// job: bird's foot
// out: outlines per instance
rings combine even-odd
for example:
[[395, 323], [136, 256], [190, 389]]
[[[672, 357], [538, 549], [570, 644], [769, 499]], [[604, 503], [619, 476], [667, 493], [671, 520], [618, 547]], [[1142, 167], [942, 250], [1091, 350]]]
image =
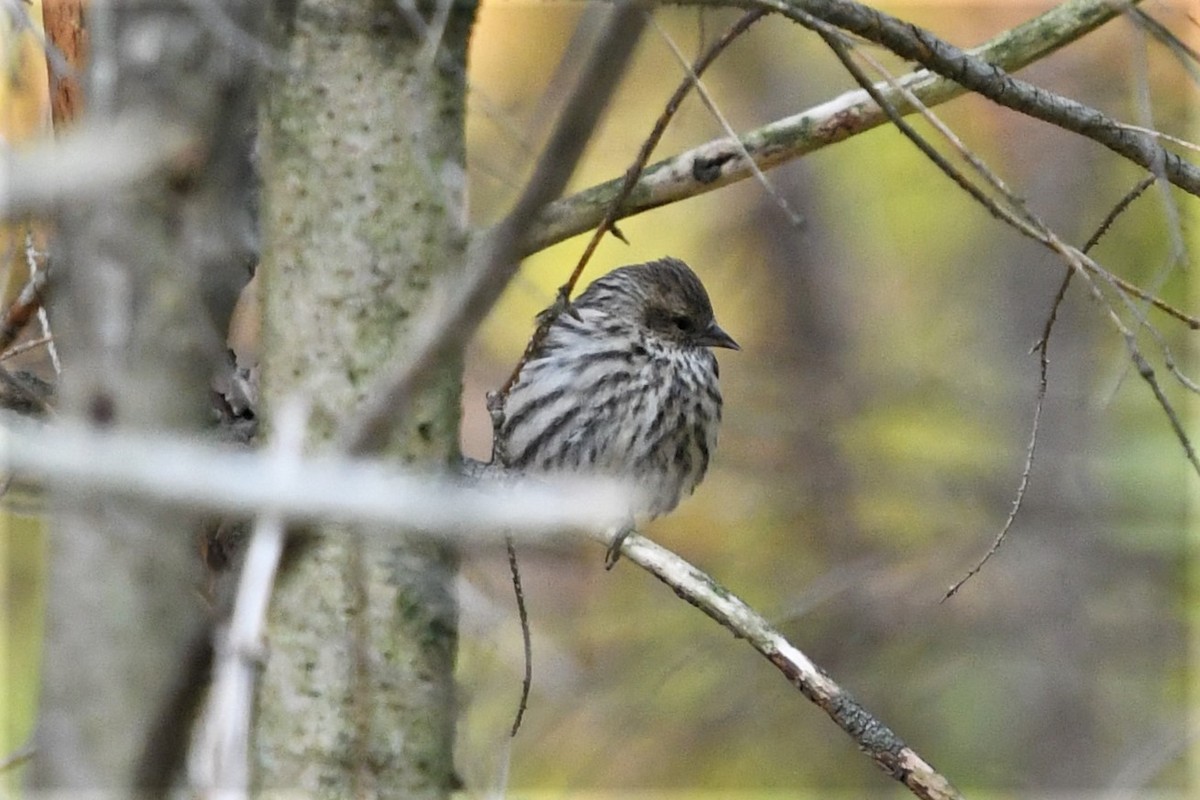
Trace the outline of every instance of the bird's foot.
[[632, 523], [627, 523], [617, 530], [610, 542], [606, 552], [605, 565], [606, 570], [611, 570], [620, 558], [622, 548], [624, 543], [628, 536], [637, 531]]

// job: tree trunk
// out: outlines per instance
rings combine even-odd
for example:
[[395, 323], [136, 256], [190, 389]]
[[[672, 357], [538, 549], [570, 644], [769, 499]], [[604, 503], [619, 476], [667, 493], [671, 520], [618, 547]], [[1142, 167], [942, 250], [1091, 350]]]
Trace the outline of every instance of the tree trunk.
[[[51, 269], [55, 291], [51, 317], [64, 366], [60, 386], [60, 420], [122, 430], [197, 432], [208, 424], [207, 396], [212, 367], [224, 356], [223, 336], [237, 291], [248, 276], [245, 201], [249, 170], [244, 143], [253, 107], [249, 64], [210, 33], [188, 2], [129, 0], [93, 5], [90, 20], [92, 58], [83, 125], [106, 127], [120, 122], [132, 136], [109, 135], [99, 159], [144, 157], [169, 141], [186, 141], [188, 156], [98, 196], [75, 200], [60, 212]], [[53, 507], [41, 693], [32, 784], [41, 789], [109, 791], [128, 798], [137, 789], [158, 797], [181, 753], [186, 727], [159, 714], [171, 702], [197, 696], [180, 685], [180, 664], [191, 646], [204, 638], [195, 515], [124, 498], [84, 496], [70, 485], [51, 486]], [[217, 11], [249, 31], [256, 26], [242, 15], [254, 13], [238, 4]]]
[[[263, 305], [263, 400], [268, 419], [289, 397], [300, 397], [311, 406], [310, 442], [328, 442], [337, 424], [357, 407], [382, 365], [411, 334], [410, 323], [429, 302], [432, 284], [462, 264], [466, 235], [459, 222], [464, 162], [465, 53], [474, 8], [455, 3], [436, 59], [429, 59], [393, 2], [301, 1], [276, 5], [272, 25], [287, 63], [272, 74], [266, 92], [263, 138], [265, 256], [261, 269]], [[338, 526], [323, 526], [288, 560], [272, 601], [267, 658], [259, 688], [255, 737], [256, 783], [264, 789], [289, 789], [331, 796], [444, 797], [453, 788], [454, 672], [458, 614], [452, 591], [457, 559], [450, 549], [396, 532], [388, 545]], [[383, 452], [432, 469], [444, 469], [456, 456], [461, 366], [447, 362], [413, 403]]]

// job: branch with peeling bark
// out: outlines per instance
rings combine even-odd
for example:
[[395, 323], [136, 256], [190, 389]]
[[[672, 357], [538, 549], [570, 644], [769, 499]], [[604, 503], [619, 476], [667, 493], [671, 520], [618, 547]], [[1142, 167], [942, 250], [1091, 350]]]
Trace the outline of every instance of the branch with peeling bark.
[[1091, 107], [1014, 77], [1001, 67], [963, 51], [925, 30], [879, 11], [848, 0], [745, 0], [739, 4], [749, 8], [767, 8], [802, 23], [807, 15], [872, 41], [1001, 105], [1091, 139], [1143, 168], [1159, 173], [1167, 180], [1192, 194], [1200, 196], [1200, 169], [1177, 154], [1165, 150], [1155, 137], [1135, 131]]
[[[742, 135], [740, 144], [727, 138], [716, 139], [648, 166], [615, 219], [622, 219], [690, 197], [697, 196], [753, 176], [755, 165], [764, 171], [889, 122], [887, 114], [862, 90], [856, 90]], [[1012, 73], [1074, 42], [1120, 14], [1123, 4], [1100, 0], [1071, 0], [993, 38], [982, 46], [958, 53], [976, 65]], [[550, 204], [537, 217], [523, 241], [522, 253], [528, 255], [598, 226], [622, 188], [623, 178], [616, 178]], [[932, 70], [920, 69], [898, 79], [927, 107], [933, 107], [973, 90]], [[903, 114], [912, 114], [916, 109], [884, 81], [876, 87]], [[780, 4], [747, 0], [733, 5], [780, 11]], [[794, 5], [822, 19], [805, 2]], [[743, 156], [743, 145], [753, 164]], [[870, 9], [843, 4], [865, 12]]]

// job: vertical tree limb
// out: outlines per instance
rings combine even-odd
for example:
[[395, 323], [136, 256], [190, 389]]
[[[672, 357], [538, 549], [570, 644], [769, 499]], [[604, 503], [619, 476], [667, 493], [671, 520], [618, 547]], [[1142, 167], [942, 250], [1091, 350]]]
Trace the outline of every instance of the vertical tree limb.
[[[130, 130], [149, 147], [163, 136], [184, 135], [195, 143], [188, 157], [101, 198], [65, 202], [59, 213], [54, 305], [57, 340], [66, 364], [60, 386], [62, 416], [103, 427], [179, 432], [198, 431], [206, 424], [208, 372], [222, 344], [220, 292], [214, 286], [237, 284], [238, 241], [228, 209], [238, 207], [245, 176], [230, 151], [251, 107], [249, 73], [240, 57], [209, 35], [184, 4], [163, 0], [127, 0], [114, 4], [94, 4], [91, 22], [93, 62], [86, 81], [88, 113], [80, 125], [133, 121]], [[41, 700], [32, 783], [39, 789], [114, 791], [123, 796], [160, 796], [174, 769], [179, 748], [156, 751], [154, 765], [142, 761], [143, 738], [178, 672], [178, 662], [204, 626], [196, 588], [199, 577], [192, 515], [146, 502], [119, 502], [63, 484], [51, 484], [53, 507]], [[254, 14], [252, 8], [230, 3], [230, 13]]]
[[[273, 46], [285, 62], [271, 75], [265, 96], [262, 137], [264, 212], [262, 399], [268, 422], [289, 397], [298, 396], [311, 405], [309, 441], [329, 443], [338, 425], [359, 405], [389, 358], [403, 352], [422, 331], [414, 322], [431, 303], [431, 287], [463, 262], [466, 237], [456, 222], [462, 186], [446, 178], [464, 175], [464, 69], [419, 69], [423, 44], [395, 4], [301, 0], [274, 5], [271, 22]], [[457, 557], [446, 544], [400, 538], [401, 544], [380, 545], [356, 529], [323, 525], [286, 559], [271, 604], [268, 652], [260, 683], [251, 757], [260, 788], [337, 796], [444, 797], [455, 783], [451, 754], [454, 730], [453, 676], [458, 611], [452, 594]], [[372, 449], [432, 469], [448, 465], [457, 455], [460, 377], [459, 354], [451, 352], [434, 366], [404, 415], [380, 434]], [[440, 41], [450, 62], [463, 65], [474, 6], [455, 3]]]

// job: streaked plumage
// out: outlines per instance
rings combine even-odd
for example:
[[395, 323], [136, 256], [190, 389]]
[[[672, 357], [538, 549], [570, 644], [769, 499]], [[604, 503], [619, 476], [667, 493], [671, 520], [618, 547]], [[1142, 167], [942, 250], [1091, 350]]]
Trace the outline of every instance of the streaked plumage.
[[709, 296], [693, 271], [679, 259], [668, 258], [620, 268], [596, 280], [573, 303], [574, 314], [560, 313], [540, 347], [523, 366], [506, 399], [498, 453], [509, 468], [527, 472], [593, 472], [634, 479], [644, 490], [640, 511], [652, 517], [669, 512], [702, 481], [716, 445], [722, 405], [714, 347], [738, 348], [735, 342], [715, 322]]

